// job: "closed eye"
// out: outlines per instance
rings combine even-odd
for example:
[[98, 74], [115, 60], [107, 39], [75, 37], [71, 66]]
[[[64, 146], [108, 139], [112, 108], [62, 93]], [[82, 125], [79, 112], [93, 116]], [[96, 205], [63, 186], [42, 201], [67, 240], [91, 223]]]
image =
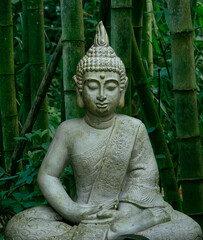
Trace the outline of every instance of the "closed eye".
[[110, 91], [112, 91], [118, 87], [118, 83], [116, 82], [108, 82], [105, 84], [105, 88]]
[[99, 86], [97, 82], [95, 81], [88, 81], [84, 84], [91, 90], [94, 90], [99, 88]]

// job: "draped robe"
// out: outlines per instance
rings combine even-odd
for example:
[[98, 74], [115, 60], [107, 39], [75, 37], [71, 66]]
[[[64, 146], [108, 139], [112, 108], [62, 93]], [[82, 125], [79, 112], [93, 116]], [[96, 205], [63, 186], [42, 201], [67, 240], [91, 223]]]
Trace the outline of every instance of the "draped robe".
[[[76, 148], [73, 147], [69, 154], [70, 162], [73, 169], [76, 183], [76, 195], [74, 201], [81, 204], [102, 204], [104, 207], [112, 204], [118, 204], [121, 202], [130, 203], [142, 209], [158, 207], [163, 208], [170, 214], [171, 218], [170, 222], [163, 223], [135, 234], [147, 237], [150, 239], [162, 240], [166, 239], [173, 240], [187, 240], [201, 239], [201, 231], [198, 225], [191, 219], [185, 215], [176, 211], [167, 203], [162, 198], [158, 184], [158, 170], [151, 145], [145, 128], [142, 122], [136, 119], [123, 115], [117, 115], [117, 119], [109, 135], [104, 137], [98, 144], [82, 152], [78, 153]], [[106, 239], [106, 234], [110, 224], [92, 224], [82, 223], [77, 226], [71, 226], [64, 222], [62, 217], [61, 217], [49, 207], [36, 207], [15, 215], [15, 221], [10, 221], [6, 230], [6, 240], [15, 240], [15, 235], [21, 239], [31, 239], [32, 234], [37, 239], [64, 239], [83, 240]], [[51, 222], [41, 221], [39, 215], [44, 212], [53, 216]], [[21, 236], [22, 229], [29, 231], [26, 238]], [[29, 227], [33, 222], [35, 227], [33, 234]], [[84, 124], [84, 120], [78, 119], [73, 121], [79, 121], [80, 124]], [[43, 230], [45, 235], [48, 238], [43, 238]], [[41, 233], [37, 238], [37, 232]], [[12, 228], [14, 233], [10, 233]], [[93, 230], [97, 227], [97, 231]], [[20, 225], [21, 231], [19, 230]]]

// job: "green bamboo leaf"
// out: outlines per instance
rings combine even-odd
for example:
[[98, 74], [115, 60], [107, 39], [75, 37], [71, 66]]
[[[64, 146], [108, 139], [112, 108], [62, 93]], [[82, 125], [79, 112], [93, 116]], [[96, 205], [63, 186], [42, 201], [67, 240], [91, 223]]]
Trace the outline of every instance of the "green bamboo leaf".
[[17, 201], [20, 201], [22, 198], [22, 194], [19, 192], [12, 194]]
[[22, 41], [19, 37], [15, 36], [14, 39], [16, 39], [19, 44], [19, 45], [22, 50]]
[[169, 27], [169, 23], [168, 10], [167, 8], [164, 8], [164, 13], [166, 22], [168, 27]]
[[0, 193], [1, 199], [8, 193], [7, 189], [6, 191], [1, 191]]
[[0, 178], [0, 181], [4, 181], [16, 178], [17, 177], [19, 176], [9, 176], [11, 177]]
[[147, 129], [148, 134], [154, 132], [156, 129], [156, 127], [152, 127]]
[[29, 139], [30, 143], [33, 136], [33, 134], [31, 133], [26, 133], [25, 135], [28, 141]]
[[33, 156], [38, 153], [42, 153], [44, 151], [40, 149], [41, 150], [38, 150], [32, 151], [32, 156]]
[[44, 131], [40, 133], [40, 136], [41, 138], [50, 131], [48, 129], [47, 130], [46, 128]]
[[157, 52], [157, 53], [161, 54], [161, 50], [160, 49], [159, 44], [155, 35], [153, 31], [152, 38], [154, 47]]
[[[203, 3], [201, 6], [200, 2], [197, 6], [193, 7], [193, 10], [201, 16], [203, 16]], [[201, 18], [201, 17], [200, 16], [200, 18]]]
[[21, 205], [20, 204], [16, 204], [13, 208], [13, 210], [16, 214], [22, 211], [23, 209]]
[[30, 176], [26, 179], [26, 183], [29, 184], [31, 184], [32, 180], [33, 182], [33, 178], [34, 177]]
[[28, 141], [28, 138], [24, 137], [16, 137], [13, 139], [20, 140], [24, 140]]
[[0, 168], [0, 172], [5, 173], [3, 174], [7, 174], [7, 173], [1, 166]]
[[91, 19], [90, 18], [86, 19], [86, 21], [94, 25], [96, 25], [98, 23], [95, 19]]
[[14, 199], [9, 198], [7, 199], [2, 199], [0, 203], [5, 206], [8, 206], [13, 205], [17, 203], [19, 203]]
[[155, 16], [156, 20], [156, 24], [157, 22], [158, 24], [161, 19], [163, 14], [163, 11], [158, 11], [160, 12], [157, 12]]
[[166, 67], [163, 67], [160, 72], [160, 76], [161, 78], [168, 77], [168, 73]]
[[41, 145], [44, 150], [48, 151], [49, 145], [50, 147], [50, 142], [46, 142], [48, 143], [44, 143]]
[[156, 159], [165, 159], [167, 157], [165, 155], [161, 154], [157, 155], [155, 155]]
[[28, 203], [23, 203], [23, 206], [26, 208], [34, 207], [35, 206], [39, 206], [39, 203], [33, 202], [26, 202]]

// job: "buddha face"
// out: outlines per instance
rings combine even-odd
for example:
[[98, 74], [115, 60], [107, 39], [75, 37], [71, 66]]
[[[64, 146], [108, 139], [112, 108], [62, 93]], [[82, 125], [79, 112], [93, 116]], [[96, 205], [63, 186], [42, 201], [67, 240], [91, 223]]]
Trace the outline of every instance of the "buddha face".
[[96, 116], [107, 116], [112, 114], [117, 107], [119, 103], [121, 97], [120, 86], [120, 77], [118, 73], [114, 72], [85, 72], [84, 76], [83, 77], [83, 88], [82, 97], [85, 109], [92, 114]]

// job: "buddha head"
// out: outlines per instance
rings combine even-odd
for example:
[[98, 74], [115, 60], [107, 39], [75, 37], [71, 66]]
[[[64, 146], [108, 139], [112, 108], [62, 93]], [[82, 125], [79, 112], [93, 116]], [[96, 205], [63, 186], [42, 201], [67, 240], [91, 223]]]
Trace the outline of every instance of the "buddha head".
[[100, 22], [97, 27], [96, 35], [94, 41], [94, 45], [89, 49], [84, 57], [80, 61], [77, 66], [76, 74], [73, 78], [73, 81], [76, 88], [77, 96], [77, 103], [78, 107], [83, 108], [97, 115], [103, 115], [108, 114], [112, 112], [117, 108], [122, 108], [124, 105], [124, 97], [127, 86], [128, 80], [126, 76], [125, 68], [123, 63], [119, 57], [117, 57], [113, 49], [109, 45], [109, 40], [105, 29], [102, 22]]

